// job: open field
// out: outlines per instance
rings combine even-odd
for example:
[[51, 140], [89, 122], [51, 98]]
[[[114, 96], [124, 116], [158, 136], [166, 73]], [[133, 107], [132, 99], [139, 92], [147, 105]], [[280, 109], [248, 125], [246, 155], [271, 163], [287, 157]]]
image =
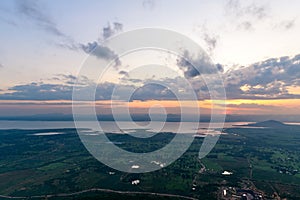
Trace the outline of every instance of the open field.
[[[38, 130], [0, 130], [0, 195], [27, 197], [53, 195], [47, 198], [63, 198], [54, 195], [63, 194], [70, 194], [95, 188], [99, 189], [72, 195], [64, 198], [93, 199], [109, 199], [116, 199], [121, 196], [132, 199], [137, 199], [141, 196], [145, 199], [182, 199], [186, 197], [205, 199], [224, 199], [220, 193], [221, 188], [227, 188], [231, 187], [258, 191], [263, 194], [265, 199], [272, 199], [276, 195], [290, 199], [300, 199], [300, 193], [298, 189], [300, 185], [300, 153], [300, 128], [296, 126], [287, 126], [282, 128], [231, 128], [224, 131], [228, 134], [222, 135], [218, 143], [210, 154], [202, 160], [198, 160], [198, 152], [202, 142], [203, 138], [196, 138], [187, 152], [179, 159], [168, 167], [154, 172], [142, 174], [130, 174], [116, 171], [100, 163], [87, 152], [74, 129]], [[108, 134], [109, 138], [123, 148], [132, 151], [151, 151], [161, 147], [169, 142], [173, 137], [173, 133], [159, 133], [147, 142], [141, 139], [133, 139], [125, 135], [117, 134]], [[50, 132], [57, 132], [65, 134], [47, 135], [33, 135], [37, 133], [47, 133]], [[140, 180], [139, 185], [132, 185], [132, 180]], [[230, 175], [222, 175], [223, 170], [234, 173]], [[166, 194], [160, 196], [151, 193]], [[181, 196], [167, 196], [171, 194]]]

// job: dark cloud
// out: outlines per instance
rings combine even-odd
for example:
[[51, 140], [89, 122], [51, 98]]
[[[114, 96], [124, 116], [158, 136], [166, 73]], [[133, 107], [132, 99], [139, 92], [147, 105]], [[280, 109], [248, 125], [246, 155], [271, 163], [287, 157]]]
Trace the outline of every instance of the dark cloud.
[[124, 81], [131, 83], [142, 83], [145, 81], [141, 79], [131, 78], [126, 78], [121, 80]]
[[[112, 99], [126, 101], [127, 94], [135, 91], [130, 100], [172, 100], [176, 99], [173, 92], [177, 92], [182, 95], [185, 99], [191, 99], [190, 93], [195, 91], [199, 99], [210, 99], [210, 92], [207, 87], [205, 82], [197, 75], [204, 74], [213, 78], [212, 74], [223, 70], [222, 64], [216, 64], [213, 69], [207, 61], [200, 56], [196, 57], [185, 52], [185, 57], [193, 63], [199, 64], [193, 67], [191, 63], [186, 60], [178, 60], [178, 63], [185, 73], [185, 77], [167, 78], [157, 80], [147, 79], [146, 80], [129, 78], [126, 71], [120, 71], [119, 74], [124, 76], [124, 80], [121, 84], [117, 84], [108, 82], [97, 85], [86, 77], [76, 77], [73, 75], [58, 74], [50, 80], [51, 83], [40, 82], [18, 85], [9, 88], [7, 92], [0, 95], [1, 100], [72, 100], [73, 85], [76, 83], [78, 91], [83, 94], [93, 94], [95, 87], [96, 91], [95, 96], [96, 100], [111, 100], [113, 92], [117, 91], [116, 95]], [[228, 99], [277, 99], [300, 98], [299, 94], [291, 92], [290, 87], [300, 87], [300, 54], [293, 57], [287, 57], [273, 58], [244, 67], [239, 68], [223, 73], [226, 95]], [[186, 85], [187, 78], [192, 87]]]
[[300, 54], [294, 57], [290, 57], [272, 58], [261, 62], [255, 63], [247, 67], [242, 68], [227, 72], [224, 76], [226, 87], [227, 96], [230, 98], [237, 98], [260, 99], [265, 99], [288, 98], [299, 98], [300, 95], [296, 94], [290, 94], [288, 87], [300, 87]]
[[176, 100], [176, 97], [173, 92], [164, 86], [163, 86], [159, 84], [147, 84], [137, 89], [133, 94], [130, 100], [132, 101], [135, 100], [140, 100], [142, 101], [155, 99], [156, 100]]
[[216, 66], [218, 67], [216, 68], [211, 62], [206, 55], [202, 54], [196, 55], [192, 55], [186, 50], [185, 49], [183, 56], [184, 57], [179, 57], [177, 61], [177, 65], [184, 71], [184, 74], [186, 78], [192, 78], [200, 75], [201, 74], [211, 74], [216, 73], [219, 71], [216, 69], [223, 67], [220, 65]]
[[118, 22], [114, 22], [112, 26], [109, 22], [108, 26], [103, 28], [103, 38], [106, 39], [118, 33], [123, 31], [123, 24]]
[[[194, 92], [191, 88], [187, 88], [187, 86], [184, 78], [180, 77], [175, 78], [165, 78], [160, 80], [156, 79], [157, 80], [148, 79], [144, 80], [140, 79], [134, 79], [130, 78], [122, 82], [122, 84], [116, 85], [114, 89], [116, 94], [118, 98], [113, 98], [116, 100], [130, 100], [128, 101], [139, 100], [143, 101], [150, 100], [176, 100], [177, 98], [174, 93], [178, 94], [178, 98], [185, 100], [191, 100], [192, 98], [191, 93]], [[132, 94], [131, 99], [126, 99], [128, 94]]]
[[[72, 100], [73, 86], [68, 83], [68, 82], [60, 84], [52, 84], [40, 82], [34, 82], [29, 84], [17, 85], [8, 89], [9, 92], [0, 95], [0, 100]], [[114, 84], [105, 83], [100, 85], [97, 89], [102, 92], [96, 94], [96, 100], [106, 100], [111, 99], [111, 95]], [[90, 89], [94, 88], [94, 85], [80, 85], [76, 88], [83, 91], [93, 91]]]
[[123, 76], [127, 77], [129, 76], [128, 72], [122, 70], [120, 71], [119, 72], [120, 75], [125, 75]]
[[[122, 64], [118, 56], [114, 51], [109, 48], [105, 46], [104, 46], [98, 42], [94, 41], [86, 44], [78, 44], [78, 48], [91, 55], [95, 56], [100, 59], [110, 60], [114, 60], [115, 64], [115, 68], [116, 67]], [[113, 25], [108, 24], [108, 26], [103, 28], [102, 39], [106, 39], [120, 32], [122, 32], [123, 28], [123, 24], [122, 24], [118, 22], [114, 22]]]
[[0, 68], [3, 68], [4, 66], [1, 62], [0, 64]]
[[[34, 82], [26, 84], [17, 85], [9, 88], [7, 93], [1, 94], [0, 97], [1, 100], [71, 100], [72, 98], [73, 87], [75, 83], [82, 89], [87, 89], [95, 84], [95, 83], [91, 81], [85, 76], [77, 77], [70, 75], [58, 74], [50, 79], [52, 83], [45, 83], [44, 81], [38, 82]], [[54, 84], [53, 82], [58, 82]]]
[[87, 86], [95, 83], [92, 82], [92, 81], [85, 76], [76, 77], [76, 76], [69, 74], [70, 75], [62, 74], [58, 74], [49, 80], [59, 81], [64, 84], [73, 86], [75, 84], [82, 86]]
[[[131, 83], [123, 84], [117, 84], [109, 82], [102, 83], [98, 85], [94, 82], [85, 77], [76, 77], [72, 75], [67, 75], [59, 74], [51, 79], [51, 83], [39, 82], [35, 82], [14, 86], [8, 89], [7, 93], [0, 94], [0, 100], [72, 100], [73, 89], [77, 90], [78, 94], [83, 95], [82, 100], [90, 99], [87, 96], [94, 94], [96, 88], [95, 96], [89, 96], [93, 99], [98, 100], [119, 100], [124, 101], [143, 100], [172, 100], [176, 99], [170, 88], [163, 85], [167, 85], [176, 90], [182, 90], [182, 96], [189, 99], [188, 90], [183, 87], [182, 80], [180, 78], [172, 79], [165, 79], [152, 84], [151, 80], [138, 80], [142, 85], [141, 87], [135, 86]], [[133, 93], [131, 92], [135, 91], [129, 100], [126, 95]], [[80, 96], [77, 100], [81, 100]], [[187, 95], [184, 95], [186, 91]], [[76, 82], [76, 87], [74, 87]]]
[[51, 84], [37, 83], [33, 82], [33, 83], [23, 85], [19, 85], [9, 88], [10, 93], [7, 93], [0, 95], [0, 99], [3, 100], [71, 100], [72, 88], [72, 86], [68, 86], [57, 84]]
[[224, 68], [223, 65], [222, 65], [218, 63], [216, 65], [218, 71], [220, 72], [224, 72]]
[[115, 64], [115, 68], [116, 67], [120, 65], [121, 65], [121, 61], [119, 59], [118, 55], [113, 52], [112, 50], [107, 47], [101, 45], [97, 42], [96, 41], [91, 43], [85, 44], [87, 45], [81, 44], [79, 45], [82, 50], [87, 53], [96, 57], [100, 59], [104, 59], [110, 61], [110, 60], [114, 60]]
[[85, 45], [82, 45], [81, 47], [83, 51], [89, 54], [95, 55], [96, 57], [103, 58], [108, 60], [112, 59], [117, 55], [109, 49], [109, 48], [101, 46], [96, 42], [92, 42]]

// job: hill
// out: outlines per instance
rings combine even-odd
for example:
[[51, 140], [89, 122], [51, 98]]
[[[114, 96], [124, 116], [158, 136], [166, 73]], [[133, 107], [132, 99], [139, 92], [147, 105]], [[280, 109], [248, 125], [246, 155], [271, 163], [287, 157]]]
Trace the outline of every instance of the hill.
[[246, 126], [261, 127], [265, 127], [276, 128], [289, 126], [279, 121], [273, 120], [266, 120], [268, 121], [259, 122], [251, 124], [246, 125]]

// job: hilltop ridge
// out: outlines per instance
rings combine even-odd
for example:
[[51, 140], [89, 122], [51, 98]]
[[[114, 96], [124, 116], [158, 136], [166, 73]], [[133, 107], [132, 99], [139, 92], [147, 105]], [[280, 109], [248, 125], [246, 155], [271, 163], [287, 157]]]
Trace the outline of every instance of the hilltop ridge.
[[287, 125], [282, 122], [274, 120], [266, 120], [268, 121], [259, 122], [251, 124], [247, 124], [246, 126], [261, 127], [280, 127], [289, 126]]

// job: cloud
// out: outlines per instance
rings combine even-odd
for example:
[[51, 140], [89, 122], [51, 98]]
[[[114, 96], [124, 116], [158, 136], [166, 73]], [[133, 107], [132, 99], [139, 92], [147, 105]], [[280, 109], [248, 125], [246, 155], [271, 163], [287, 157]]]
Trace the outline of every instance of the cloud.
[[254, 30], [254, 24], [255, 24], [259, 21], [266, 20], [269, 15], [270, 11], [269, 13], [268, 7], [267, 5], [259, 4], [253, 2], [250, 4], [245, 4], [246, 1], [236, 0], [227, 0], [227, 1], [224, 7], [225, 13], [225, 15], [233, 18], [234, 22], [235, 24], [236, 22], [236, 28], [239, 29], [248, 31], [250, 30]]
[[229, 108], [245, 108], [254, 109], [252, 108], [261, 109], [268, 108], [273, 109], [277, 107], [275, 106], [262, 104], [248, 103], [243, 103], [239, 104], [227, 104], [226, 107]]
[[220, 38], [220, 36], [215, 34], [216, 33], [210, 33], [212, 32], [208, 30], [206, 22], [200, 26], [197, 26], [197, 31], [198, 29], [207, 47], [207, 50], [210, 55], [213, 55], [213, 53], [215, 49], [216, 48]]
[[81, 76], [77, 77], [73, 75], [69, 74], [70, 75], [62, 74], [57, 74], [52, 78], [47, 80], [49, 80], [53, 82], [58, 81], [58, 83], [73, 86], [75, 84], [82, 86], [87, 86], [95, 83], [92, 82], [92, 81], [85, 76]]
[[1, 62], [0, 64], [0, 68], [3, 68], [4, 66]]
[[109, 22], [108, 26], [103, 28], [103, 38], [106, 39], [118, 33], [123, 31], [123, 24], [118, 22], [114, 22], [112, 26]]
[[54, 35], [58, 36], [65, 37], [65, 34], [60, 31], [57, 27], [57, 26], [52, 20], [50, 16], [46, 14], [46, 10], [39, 4], [39, 1], [29, 0], [16, 0], [16, 6], [19, 13], [32, 21], [40, 28]]
[[217, 45], [218, 39], [218, 37], [214, 35], [206, 33], [203, 34], [204, 40], [206, 43], [208, 47], [208, 51], [212, 54]]
[[153, 10], [155, 8], [156, 2], [155, 0], [143, 0], [142, 4], [144, 9], [149, 10]]
[[[108, 60], [116, 58], [117, 56], [113, 51], [108, 48], [103, 46], [97, 42], [91, 42], [86, 44], [78, 43], [74, 39], [67, 35], [57, 27], [57, 25], [52, 19], [48, 13], [47, 15], [47, 11], [38, 1], [30, 0], [16, 0], [16, 7], [19, 13], [29, 19], [39, 28], [52, 35], [62, 39], [62, 41], [56, 44], [57, 46], [68, 49], [77, 51], [78, 50], [82, 50], [86, 53], [88, 53], [94, 56]], [[103, 28], [103, 39], [106, 39], [117, 33], [122, 31], [123, 25], [118, 22], [114, 22], [113, 25], [108, 24], [108, 26]], [[118, 58], [115, 60], [116, 66], [120, 64], [120, 60]]]
[[[183, 78], [157, 80], [155, 84], [150, 80], [139, 80], [139, 86], [133, 85], [134, 79], [130, 82], [119, 84], [108, 82], [97, 84], [86, 77], [76, 77], [72, 75], [57, 74], [50, 79], [39, 82], [32, 82], [32, 83], [16, 85], [11, 87], [6, 91], [2, 91], [0, 95], [0, 100], [72, 100], [73, 87], [76, 83], [76, 89], [78, 93], [84, 95], [83, 100], [89, 95], [93, 95], [96, 87], [96, 92], [93, 98], [96, 100], [119, 100], [124, 101], [143, 100], [172, 100], [176, 99], [170, 88], [180, 91], [180, 92], [184, 98], [189, 99], [189, 92], [191, 91], [184, 87]], [[135, 91], [130, 99], [127, 99], [127, 94], [132, 92]], [[164, 85], [168, 85], [169, 87], [164, 86]]]
[[128, 72], [122, 70], [120, 71], [119, 72], [120, 75], [124, 75], [125, 77], [129, 77], [129, 76]]
[[253, 30], [254, 30], [253, 25], [250, 21], [245, 21], [241, 23], [240, 23], [237, 28], [240, 29], [248, 31]]
[[34, 82], [29, 84], [19, 85], [9, 88], [9, 92], [4, 94], [0, 95], [0, 99], [3, 100], [70, 100], [71, 98], [70, 99], [72, 92], [72, 87], [58, 84], [50, 84], [38, 83]]
[[[73, 89], [76, 89], [79, 94], [93, 95], [96, 87], [95, 100], [111, 100], [114, 89], [116, 88], [124, 90], [123, 92], [126, 92], [133, 87], [130, 85], [117, 85], [114, 83], [106, 82], [98, 85], [94, 82], [86, 77], [85, 76], [77, 77], [73, 75], [58, 74], [50, 79], [39, 82], [32, 82], [32, 83], [16, 85], [11, 87], [6, 91], [2, 91], [2, 94], [0, 94], [0, 100], [42, 100], [40, 101], [49, 100], [72, 100]], [[83, 96], [83, 101], [85, 98]], [[76, 87], [74, 87], [76, 83]]]
[[267, 11], [266, 6], [259, 6], [255, 4], [251, 4], [253, 5], [250, 5], [244, 8], [245, 9], [245, 13], [257, 18], [258, 19], [262, 19], [266, 17], [267, 15]]
[[[115, 64], [115, 68], [116, 67], [122, 64], [118, 56], [114, 51], [109, 48], [105, 46], [104, 46], [98, 42], [94, 41], [95, 42], [90, 42], [86, 44], [78, 44], [78, 48], [91, 55], [95, 56], [100, 59], [110, 60], [114, 60]], [[112, 36], [120, 32], [122, 32], [123, 28], [123, 24], [122, 24], [118, 22], [114, 22], [112, 27], [109, 23], [108, 26], [103, 28], [103, 35], [102, 33], [103, 39], [107, 39]]]
[[[115, 100], [126, 100], [128, 92], [136, 91], [130, 100], [140, 100], [144, 101], [153, 99], [160, 100], [172, 100], [176, 99], [173, 92], [176, 91], [187, 100], [191, 98], [190, 93], [195, 91], [199, 99], [210, 99], [209, 91], [205, 83], [199, 75], [205, 74], [210, 77], [213, 73], [222, 72], [223, 68], [222, 64], [216, 64], [214, 69], [211, 64], [200, 55], [192, 55], [188, 52], [185, 52], [185, 56], [189, 61], [182, 58], [178, 59], [178, 65], [184, 72], [185, 77], [168, 78], [158, 79], [131, 79], [126, 71], [120, 71], [119, 74], [125, 80], [118, 84], [110, 82], [102, 83], [98, 85], [94, 82], [86, 77], [76, 77], [70, 74], [58, 74], [50, 79], [26, 84], [16, 85], [10, 88], [6, 91], [2, 91], [0, 95], [0, 100], [72, 100], [73, 85], [77, 82], [77, 89], [84, 94], [90, 94], [96, 86], [96, 100], [112, 100], [112, 95], [114, 90], [118, 91], [117, 96], [114, 97]], [[222, 73], [225, 86], [227, 99], [281, 99], [300, 98], [300, 54], [293, 57], [286, 56], [277, 58], [271, 58], [260, 62], [254, 63], [246, 67], [242, 67]], [[192, 87], [186, 85], [187, 78]], [[195, 64], [194, 68], [191, 63]]]
[[173, 92], [164, 86], [163, 86], [159, 84], [147, 84], [137, 89], [132, 96], [131, 101], [134, 100], [142, 100], [142, 101], [155, 99], [156, 100], [176, 100], [176, 97]]
[[260, 20], [266, 17], [267, 17], [268, 14], [266, 5], [258, 5], [254, 3], [253, 3], [249, 5], [242, 5], [240, 0], [228, 0], [225, 6], [225, 12], [230, 15], [232, 15], [236, 17], [246, 17], [248, 16], [253, 17]]
[[[177, 65], [184, 71], [184, 76], [187, 78], [192, 78], [198, 76], [202, 74], [211, 74], [216, 73], [218, 72], [216, 67], [213, 66], [206, 56], [202, 54], [196, 55], [191, 55], [191, 53], [189, 51], [185, 50], [183, 54], [183, 57], [179, 57], [177, 61]], [[221, 65], [216, 66], [221, 70], [223, 70]]]
[[270, 14], [271, 13], [269, 9], [268, 5], [260, 4], [252, 2], [251, 4], [245, 4], [246, 1], [236, 0], [227, 0], [227, 1], [224, 8], [226, 16], [231, 16], [237, 23], [237, 29], [239, 29], [248, 31], [250, 30], [254, 30], [254, 26], [257, 22], [269, 19], [270, 27], [274, 29], [277, 29], [288, 30], [294, 27], [296, 23], [296, 19], [283, 20], [279, 20]]
[[15, 0], [15, 5], [19, 15], [20, 14], [22, 18], [24, 17], [28, 19], [33, 23], [40, 29], [62, 40], [60, 44], [59, 42], [57, 45], [58, 46], [74, 50], [76, 50], [78, 45], [73, 39], [73, 38], [67, 35], [57, 27], [57, 24], [56, 24], [48, 13], [46, 8], [40, 4], [40, 1], [32, 0]]
[[72, 98], [73, 87], [75, 83], [82, 89], [86, 89], [92, 86], [94, 83], [84, 76], [78, 77], [71, 75], [58, 74], [50, 79], [44, 81], [36, 82], [25, 84], [16, 85], [12, 87], [8, 88], [8, 90], [0, 95], [0, 100], [71, 100]]
[[[62, 43], [58, 45], [58, 46], [72, 50], [81, 50], [86, 53], [96, 57], [100, 59], [109, 60], [107, 61], [114, 60], [115, 64], [115, 68], [122, 64], [118, 56], [114, 51], [98, 42], [97, 41], [89, 42], [86, 44], [81, 43], [77, 43], [72, 40], [70, 40]], [[110, 24], [106, 27], [103, 28], [102, 38], [99, 40], [107, 39], [112, 36], [122, 31], [123, 30], [123, 26], [122, 24], [118, 22], [114, 22], [113, 24], [113, 28], [112, 29]]]
[[300, 95], [291, 93], [289, 89], [291, 87], [300, 87], [300, 55], [297, 55], [293, 57], [288, 57], [272, 58], [261, 62], [255, 63], [247, 67], [242, 68], [227, 72], [224, 76], [226, 87], [227, 96], [230, 98], [262, 99], [295, 98], [299, 98]]
[[224, 68], [223, 65], [222, 65], [218, 63], [216, 65], [218, 71], [220, 72], [224, 72]]
[[79, 46], [82, 50], [88, 54], [92, 55], [100, 59], [104, 59], [109, 61], [110, 60], [114, 60], [115, 64], [115, 68], [116, 67], [120, 65], [121, 65], [121, 61], [119, 59], [118, 55], [112, 51], [112, 50], [107, 47], [101, 45], [95, 41], [94, 42], [86, 44], [87, 45], [81, 44]]
[[293, 20], [284, 20], [282, 21], [278, 24], [273, 27], [275, 28], [279, 28], [285, 30], [289, 30], [295, 27], [296, 23], [296, 19], [291, 19]]

